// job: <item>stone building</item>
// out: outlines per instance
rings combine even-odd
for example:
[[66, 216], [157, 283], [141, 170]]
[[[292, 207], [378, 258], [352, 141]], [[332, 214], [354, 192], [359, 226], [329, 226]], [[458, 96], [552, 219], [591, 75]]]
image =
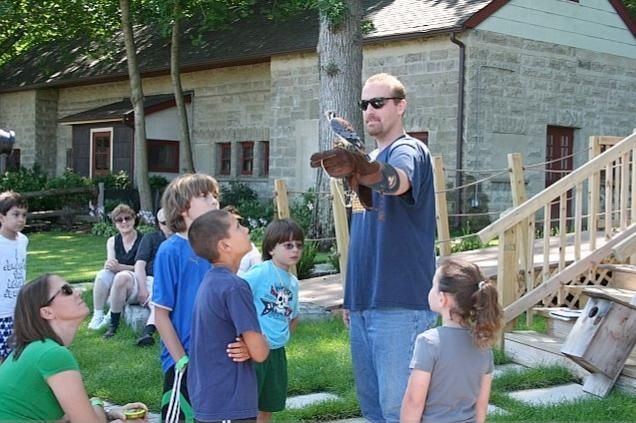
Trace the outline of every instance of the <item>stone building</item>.
[[[381, 71], [397, 74], [407, 86], [409, 107], [405, 120], [407, 130], [426, 140], [433, 154], [443, 156], [447, 167], [469, 170], [458, 177], [450, 171], [447, 176], [450, 185], [485, 176], [476, 171], [505, 168], [507, 152], [521, 152], [527, 165], [551, 160], [553, 169], [571, 169], [585, 161], [589, 135], [628, 135], [636, 125], [636, 25], [618, 0], [365, 0], [366, 17], [374, 25], [364, 38], [363, 78]], [[196, 169], [224, 181], [243, 180], [263, 194], [271, 192], [274, 179], [284, 178], [294, 190], [304, 190], [313, 185], [315, 171], [308, 167], [308, 158], [318, 147], [318, 64], [316, 50], [318, 23], [316, 15], [309, 15], [278, 24], [255, 16], [222, 33], [211, 33], [201, 45], [183, 45], [183, 86], [189, 96], [188, 110]], [[77, 54], [68, 46], [58, 45], [21, 57], [0, 69], [0, 127], [16, 130], [20, 164], [30, 166], [36, 161], [53, 174], [60, 174], [67, 166], [87, 175], [110, 170], [132, 170], [132, 133], [128, 81], [123, 47], [109, 57], [77, 49]], [[139, 60], [142, 69], [152, 170], [170, 177], [181, 171], [176, 114], [170, 99], [171, 89], [167, 44], [146, 31], [140, 31]], [[511, 204], [507, 175], [502, 175], [474, 188], [472, 201], [486, 196], [491, 209], [498, 210]], [[528, 176], [528, 193], [537, 192], [550, 182], [543, 171]], [[465, 199], [467, 208], [472, 198], [468, 192]]]

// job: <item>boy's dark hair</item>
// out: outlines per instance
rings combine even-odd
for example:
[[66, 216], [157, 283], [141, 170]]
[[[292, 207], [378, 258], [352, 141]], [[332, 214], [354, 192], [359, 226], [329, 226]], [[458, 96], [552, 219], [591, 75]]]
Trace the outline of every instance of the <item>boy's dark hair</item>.
[[13, 191], [7, 191], [0, 193], [0, 214], [6, 215], [11, 208], [16, 207], [26, 209], [28, 209], [27, 201], [22, 195], [17, 192]]
[[304, 242], [304, 233], [302, 229], [294, 220], [286, 218], [275, 220], [268, 224], [265, 230], [262, 245], [262, 258], [264, 261], [272, 259], [271, 252], [276, 246], [277, 244], [289, 241], [299, 241]]
[[454, 296], [456, 307], [450, 310], [451, 315], [455, 315], [461, 319], [461, 323], [470, 329], [475, 345], [480, 348], [484, 348], [493, 344], [502, 325], [503, 312], [498, 300], [497, 290], [485, 276], [479, 267], [475, 264], [461, 259], [446, 258], [439, 265], [437, 274], [440, 292], [445, 292]]
[[11, 341], [14, 359], [17, 360], [24, 349], [29, 343], [42, 340], [49, 338], [61, 345], [64, 345], [59, 336], [53, 330], [47, 320], [43, 319], [40, 314], [40, 310], [49, 299], [49, 279], [53, 275], [46, 273], [26, 284], [19, 291], [16, 302], [14, 325]]
[[219, 186], [217, 181], [212, 177], [206, 174], [198, 173], [193, 174], [186, 174], [179, 176], [170, 182], [166, 188], [162, 197], [161, 206], [164, 210], [166, 221], [169, 228], [175, 233], [183, 232], [187, 229], [185, 221], [181, 213], [189, 209], [191, 199], [202, 194], [212, 193], [218, 200], [219, 192]]
[[204, 258], [213, 263], [217, 262], [219, 258], [218, 242], [229, 237], [228, 232], [230, 225], [230, 213], [224, 210], [212, 210], [203, 214], [194, 220], [189, 229], [188, 234], [188, 239], [193, 250], [197, 255]]

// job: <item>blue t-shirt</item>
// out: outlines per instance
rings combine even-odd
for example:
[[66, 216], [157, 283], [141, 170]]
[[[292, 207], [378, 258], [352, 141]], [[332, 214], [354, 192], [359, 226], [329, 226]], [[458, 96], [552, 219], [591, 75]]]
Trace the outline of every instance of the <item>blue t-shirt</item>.
[[351, 219], [350, 243], [344, 303], [344, 308], [355, 311], [373, 309], [400, 308], [421, 310], [429, 309], [428, 296], [435, 269], [435, 254], [434, 246], [436, 225], [433, 171], [430, 153], [423, 143], [405, 135], [380, 152], [375, 151], [371, 154], [380, 162], [387, 162], [406, 173], [411, 183], [411, 189], [401, 196], [383, 195], [373, 190], [373, 210], [367, 211], [361, 207], [354, 207]]
[[297, 317], [299, 312], [298, 301], [299, 291], [297, 278], [292, 274], [276, 266], [271, 260], [253, 266], [243, 277], [250, 286], [253, 295], [254, 303], [262, 330], [268, 341], [271, 349], [283, 348], [289, 340], [290, 336], [289, 324], [291, 320]]
[[[155, 306], [170, 310], [170, 318], [179, 339], [187, 355], [190, 348], [190, 335], [192, 320], [192, 309], [199, 287], [204, 276], [211, 266], [208, 261], [196, 255], [187, 240], [178, 234], [174, 234], [160, 245], [155, 258], [152, 302]], [[167, 372], [175, 363], [162, 341], [161, 343], [161, 362], [163, 373]]]
[[234, 341], [236, 337], [246, 332], [261, 332], [253, 303], [251, 290], [246, 282], [224, 267], [215, 266], [206, 273], [193, 308], [192, 339], [188, 369], [188, 390], [195, 418], [202, 421], [215, 421], [239, 419], [255, 417], [258, 411], [258, 399], [256, 374], [251, 361], [237, 363], [227, 356], [227, 345]]

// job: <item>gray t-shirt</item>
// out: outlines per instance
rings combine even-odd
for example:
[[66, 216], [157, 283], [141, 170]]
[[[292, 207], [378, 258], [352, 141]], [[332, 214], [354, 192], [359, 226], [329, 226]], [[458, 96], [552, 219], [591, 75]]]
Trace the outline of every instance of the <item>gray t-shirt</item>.
[[491, 349], [479, 349], [474, 345], [472, 337], [468, 329], [441, 326], [424, 332], [418, 335], [410, 367], [416, 369], [431, 373], [431, 379], [427, 395], [422, 421], [439, 423], [452, 422], [474, 422], [476, 418], [476, 403], [480, 390], [482, 375], [492, 373], [494, 366], [493, 354]]

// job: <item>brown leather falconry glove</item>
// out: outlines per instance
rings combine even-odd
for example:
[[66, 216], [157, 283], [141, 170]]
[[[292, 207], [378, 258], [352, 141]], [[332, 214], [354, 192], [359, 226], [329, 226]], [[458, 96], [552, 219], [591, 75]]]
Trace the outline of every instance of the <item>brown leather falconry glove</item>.
[[372, 190], [366, 185], [372, 185], [382, 180], [382, 165], [377, 162], [369, 162], [363, 154], [340, 148], [336, 148], [322, 152], [314, 153], [310, 159], [310, 164], [312, 168], [316, 168], [323, 167], [326, 172], [332, 177], [339, 178], [345, 178], [349, 184], [352, 190], [356, 192], [361, 203], [367, 209], [372, 209]]

